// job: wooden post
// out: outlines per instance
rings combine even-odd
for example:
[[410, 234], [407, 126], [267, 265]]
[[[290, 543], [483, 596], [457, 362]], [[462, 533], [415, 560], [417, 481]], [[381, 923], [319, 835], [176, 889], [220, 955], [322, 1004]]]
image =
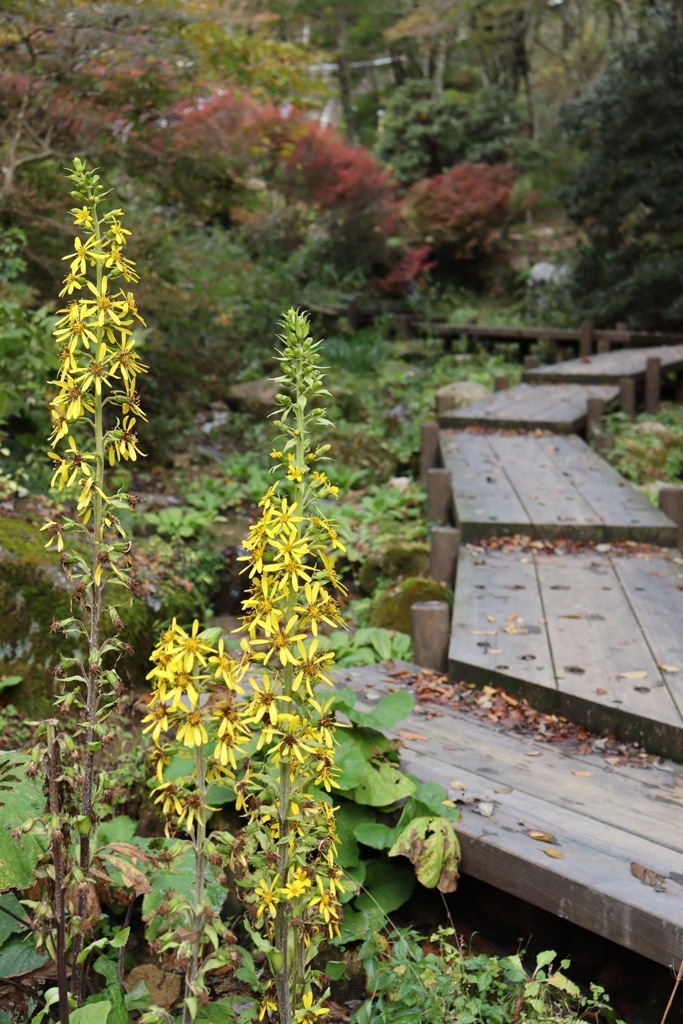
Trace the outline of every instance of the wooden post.
[[632, 420], [635, 418], [636, 404], [636, 390], [634, 378], [622, 378], [619, 383], [620, 391], [620, 396], [619, 398], [621, 411]]
[[436, 396], [436, 414], [439, 416], [453, 409], [455, 405], [454, 397], [452, 393], [447, 392], [437, 393]]
[[556, 343], [555, 350], [555, 362], [560, 363], [564, 362], [566, 357], [566, 353], [564, 347], [558, 343]]
[[593, 348], [593, 327], [591, 321], [585, 320], [581, 322], [579, 329], [579, 357], [586, 358], [592, 354]]
[[679, 549], [683, 550], [683, 486], [665, 485], [659, 489], [658, 500], [659, 508], [678, 526], [678, 545]]
[[493, 388], [494, 392], [498, 392], [507, 389], [509, 385], [509, 380], [507, 375], [495, 375], [493, 382]]
[[588, 399], [586, 407], [587, 411], [586, 416], [586, 434], [588, 442], [596, 440], [596, 428], [598, 428], [604, 413], [605, 405], [605, 401], [600, 398], [593, 397]]
[[442, 526], [432, 528], [430, 535], [429, 575], [438, 581], [453, 586], [455, 581], [456, 568], [461, 539], [461, 531], [455, 527]]
[[420, 460], [419, 479], [421, 483], [426, 484], [428, 470], [437, 467], [439, 460], [439, 427], [437, 422], [432, 421], [421, 425], [421, 441]]
[[452, 501], [452, 482], [451, 473], [448, 469], [440, 468], [432, 468], [427, 471], [427, 489], [428, 493], [427, 506], [427, 518], [429, 522], [440, 524], [448, 524], [451, 519]]
[[644, 408], [647, 413], [655, 413], [659, 405], [661, 388], [661, 360], [657, 357], [649, 357], [646, 363], [645, 386], [645, 399]]
[[596, 350], [598, 354], [608, 353], [610, 350], [610, 346], [611, 344], [609, 339], [601, 338], [597, 342]]
[[524, 356], [523, 361], [523, 366], [525, 370], [533, 369], [538, 366], [538, 358], [533, 355], [529, 354]]
[[413, 660], [419, 666], [446, 673], [448, 665], [448, 653], [450, 630], [450, 616], [448, 603], [440, 601], [415, 602], [411, 607], [411, 614], [413, 649]]

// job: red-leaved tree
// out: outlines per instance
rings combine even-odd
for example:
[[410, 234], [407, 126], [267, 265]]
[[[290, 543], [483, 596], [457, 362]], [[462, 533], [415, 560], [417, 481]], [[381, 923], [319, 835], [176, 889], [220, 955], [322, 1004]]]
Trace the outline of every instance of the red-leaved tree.
[[494, 250], [507, 215], [515, 173], [510, 166], [468, 162], [457, 166], [446, 173], [418, 181], [409, 191], [404, 200], [403, 211], [409, 235], [416, 244], [428, 244], [436, 254], [445, 256], [457, 262], [472, 262], [488, 255]]

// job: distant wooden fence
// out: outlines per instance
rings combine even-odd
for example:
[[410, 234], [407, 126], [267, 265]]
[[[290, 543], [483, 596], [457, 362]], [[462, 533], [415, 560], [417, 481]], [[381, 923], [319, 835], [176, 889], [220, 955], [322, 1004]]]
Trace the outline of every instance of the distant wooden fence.
[[574, 356], [587, 357], [595, 353], [603, 353], [619, 347], [642, 347], [683, 343], [683, 333], [671, 333], [629, 330], [621, 326], [614, 329], [596, 329], [590, 321], [585, 321], [577, 328], [515, 327], [496, 325], [483, 325], [473, 321], [461, 324], [451, 324], [440, 321], [419, 320], [415, 318], [405, 318], [404, 329], [408, 332], [417, 332], [443, 338], [449, 348], [454, 340], [462, 337], [471, 342], [517, 343], [520, 358], [529, 354], [532, 347], [544, 342], [559, 360], [567, 358], [567, 348]]

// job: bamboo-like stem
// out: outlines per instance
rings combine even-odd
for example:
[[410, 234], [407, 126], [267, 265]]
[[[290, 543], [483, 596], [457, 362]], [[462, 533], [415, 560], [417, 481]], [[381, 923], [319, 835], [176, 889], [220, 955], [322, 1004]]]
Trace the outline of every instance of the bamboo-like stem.
[[194, 987], [199, 971], [199, 963], [202, 950], [204, 933], [202, 912], [205, 900], [206, 852], [206, 821], [205, 817], [206, 789], [206, 770], [203, 745], [195, 746], [196, 793], [201, 800], [193, 843], [195, 858], [195, 884], [194, 891], [193, 928], [195, 935], [192, 944], [192, 955], [186, 970], [185, 983], [185, 995], [183, 1013], [183, 1024], [192, 1024], [193, 1018], [186, 1000], [194, 994]]
[[50, 722], [47, 726], [47, 755], [48, 797], [51, 820], [51, 849], [54, 874], [54, 913], [56, 924], [55, 956], [57, 975], [58, 1001], [60, 1024], [69, 1024], [68, 984], [66, 956], [66, 914], [64, 884], [64, 839], [58, 781], [60, 773], [60, 753], [54, 723]]
[[674, 984], [661, 1020], [659, 1024], [665, 1024], [672, 1006], [680, 984], [683, 979], [683, 959], [681, 961], [675, 975]]
[[[99, 657], [102, 586], [97, 577], [103, 538], [103, 502], [101, 494], [104, 486], [104, 446], [103, 401], [101, 395], [95, 392], [94, 401], [93, 427], [95, 440], [95, 466], [93, 492], [93, 521], [90, 539], [92, 550], [92, 579], [90, 589], [89, 658], [86, 678], [84, 770], [81, 797], [81, 815], [90, 822], [90, 826], [80, 837], [79, 866], [85, 877], [89, 874], [91, 853], [91, 834], [96, 825], [96, 816], [93, 810], [93, 798], [95, 759], [93, 747], [97, 734], [99, 694]], [[83, 946], [82, 934], [78, 933], [74, 943], [73, 994], [78, 1006], [82, 1006], [84, 964], [78, 964], [78, 958]], [[80, 889], [78, 899], [78, 914], [82, 921], [87, 911], [87, 890]], [[101, 240], [96, 204], [93, 208], [94, 233], [99, 247]], [[98, 259], [96, 266], [97, 292], [101, 293], [103, 281], [102, 264]], [[104, 330], [100, 327], [97, 331], [99, 345]]]

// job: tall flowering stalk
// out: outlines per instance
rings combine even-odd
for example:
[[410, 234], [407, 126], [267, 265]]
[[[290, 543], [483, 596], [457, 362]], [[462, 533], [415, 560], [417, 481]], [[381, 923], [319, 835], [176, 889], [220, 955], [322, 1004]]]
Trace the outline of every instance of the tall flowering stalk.
[[[84, 656], [63, 657], [55, 674], [64, 691], [55, 700], [62, 714], [76, 719], [65, 747], [70, 761], [61, 767], [60, 789], [69, 796], [59, 807], [51, 800], [53, 848], [57, 834], [60, 861], [53, 902], [57, 926], [45, 942], [59, 961], [72, 957], [71, 993], [79, 1005], [82, 1000], [84, 938], [95, 892], [90, 879], [93, 835], [106, 778], [96, 770], [96, 755], [108, 740], [106, 724], [123, 690], [115, 664], [124, 646], [118, 635], [124, 626], [114, 605], [104, 605], [104, 592], [112, 583], [133, 592], [136, 583], [130, 567], [130, 548], [116, 510], [137, 505], [135, 496], [109, 490], [105, 471], [123, 461], [135, 461], [140, 453], [135, 423], [143, 416], [137, 391], [137, 376], [146, 371], [136, 351], [135, 326], [142, 323], [130, 285], [138, 280], [133, 263], [122, 254], [130, 232], [123, 227], [121, 209], [103, 209], [106, 193], [97, 175], [76, 158], [71, 175], [74, 222], [78, 230], [73, 251], [64, 258], [69, 267], [59, 296], [66, 299], [54, 331], [60, 362], [51, 409], [52, 426], [49, 455], [54, 465], [51, 486], [75, 502], [75, 515], [48, 519], [42, 529], [50, 533], [47, 547], [55, 546], [71, 586], [72, 607], [77, 614], [53, 625], [86, 649]], [[47, 773], [55, 772], [56, 740], [50, 733]], [[64, 926], [65, 890], [73, 909], [69, 932]], [[69, 859], [68, 840], [74, 834], [79, 848], [74, 860]], [[107, 634], [103, 634], [103, 611], [108, 617]], [[73, 549], [64, 546], [71, 536], [75, 541]]]
[[[338, 495], [322, 467], [330, 446], [313, 442], [314, 430], [330, 424], [318, 402], [327, 394], [317, 361], [319, 344], [310, 338], [307, 317], [291, 309], [283, 319], [278, 419], [279, 445], [271, 453], [277, 478], [260, 503], [260, 516], [245, 542], [245, 569], [251, 579], [240, 651], [232, 657], [208, 630], [185, 632], [175, 622], [163, 636], [153, 656], [155, 686], [146, 725], [156, 743], [157, 781], [155, 796], [174, 828], [185, 828], [195, 849], [197, 895], [184, 928], [195, 936], [195, 949], [186, 948], [186, 1020], [191, 1020], [206, 992], [203, 977], [207, 962], [217, 963], [216, 943], [205, 927], [210, 920], [203, 889], [207, 857], [219, 861], [227, 849], [256, 943], [266, 955], [274, 978], [264, 994], [259, 1013], [260, 1020], [277, 1010], [281, 1024], [310, 1024], [327, 1013], [312, 990], [318, 978], [310, 965], [322, 940], [339, 934], [341, 870], [334, 861], [338, 844], [331, 795], [335, 783], [333, 702], [324, 698], [321, 688], [331, 684], [332, 654], [319, 647], [320, 625], [342, 625], [335, 593], [342, 589], [335, 570], [335, 552], [344, 548], [321, 503]], [[235, 835], [206, 836], [206, 781], [226, 774], [233, 777], [238, 809], [246, 812], [247, 824]], [[194, 766], [183, 780], [165, 778], [173, 729], [176, 743], [193, 751]], [[179, 940], [170, 937], [167, 944], [180, 948]]]

